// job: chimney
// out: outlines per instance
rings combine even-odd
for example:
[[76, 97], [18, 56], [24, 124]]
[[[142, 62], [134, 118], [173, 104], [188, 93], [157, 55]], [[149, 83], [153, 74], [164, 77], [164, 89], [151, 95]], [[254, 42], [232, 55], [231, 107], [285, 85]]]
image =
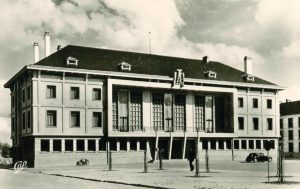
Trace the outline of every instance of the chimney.
[[209, 57], [208, 56], [204, 56], [202, 59], [203, 63], [209, 63]]
[[39, 46], [37, 42], [34, 42], [33, 46], [34, 54], [34, 63], [38, 62], [39, 60]]
[[50, 55], [50, 34], [47, 30], [44, 34], [44, 38], [45, 48], [45, 57], [46, 57]]
[[61, 50], [61, 45], [58, 45], [57, 47], [57, 51]]
[[245, 56], [244, 59], [244, 70], [245, 74], [253, 75], [252, 60], [252, 58], [250, 57]]

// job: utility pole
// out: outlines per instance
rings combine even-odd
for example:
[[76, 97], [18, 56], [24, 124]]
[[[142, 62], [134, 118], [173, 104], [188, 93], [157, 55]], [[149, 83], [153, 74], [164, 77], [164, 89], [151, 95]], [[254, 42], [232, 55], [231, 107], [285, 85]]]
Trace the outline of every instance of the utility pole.
[[197, 133], [197, 139], [195, 147], [196, 145], [196, 166], [195, 173], [195, 177], [199, 177], [200, 176], [199, 165], [199, 138], [200, 140], [199, 133], [199, 128], [198, 126], [196, 127]]

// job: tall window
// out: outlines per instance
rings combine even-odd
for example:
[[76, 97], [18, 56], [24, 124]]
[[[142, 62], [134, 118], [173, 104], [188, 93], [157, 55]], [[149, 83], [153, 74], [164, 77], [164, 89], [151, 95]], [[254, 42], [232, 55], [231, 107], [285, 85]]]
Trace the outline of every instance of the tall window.
[[259, 130], [259, 122], [258, 118], [253, 118], [253, 129], [255, 130]]
[[27, 89], [27, 99], [30, 100], [31, 98], [31, 86], [28, 86]]
[[205, 125], [205, 97], [203, 96], [195, 96], [195, 125], [197, 129], [198, 127], [199, 131], [204, 131]]
[[273, 119], [271, 118], [267, 118], [267, 126], [268, 130], [273, 130]]
[[142, 92], [140, 91], [131, 91], [130, 96], [130, 124], [132, 129], [135, 130], [141, 130], [142, 128]]
[[238, 100], [238, 107], [244, 107], [244, 102], [242, 97], [239, 97]]
[[256, 140], [256, 149], [261, 149], [261, 140]]
[[93, 125], [92, 123], [93, 127], [102, 127], [102, 113], [100, 112], [93, 112], [93, 121], [92, 119]]
[[25, 89], [22, 89], [22, 102], [26, 102], [25, 101], [26, 96]]
[[288, 128], [293, 128], [293, 118], [288, 118]]
[[267, 107], [268, 109], [272, 109], [272, 99], [267, 99]]
[[79, 91], [79, 87], [71, 87], [70, 96], [71, 99], [79, 99], [80, 98]]
[[88, 151], [96, 151], [96, 140], [88, 140]]
[[113, 129], [117, 130], [118, 128], [118, 93], [117, 91], [113, 91], [112, 104], [112, 119]]
[[155, 129], [160, 130], [164, 130], [164, 97], [162, 93], [154, 93], [152, 94], [153, 112], [153, 125]]
[[26, 116], [25, 112], [23, 113], [22, 114], [22, 128], [25, 129], [26, 127]]
[[56, 127], [57, 125], [57, 112], [53, 110], [48, 110], [47, 113], [47, 126], [50, 127]]
[[27, 127], [30, 128], [31, 126], [31, 111], [28, 111], [27, 114]]
[[239, 130], [244, 130], [244, 117], [238, 117], [238, 120]]
[[93, 92], [92, 97], [93, 100], [101, 100], [101, 89], [97, 88], [93, 88]]
[[56, 98], [56, 86], [48, 85], [47, 88], [46, 94], [46, 98]]
[[80, 112], [78, 111], [71, 111], [71, 118], [70, 123], [71, 127], [80, 127]]
[[257, 98], [253, 98], [253, 108], [258, 108], [258, 99]]
[[289, 130], [288, 133], [288, 140], [293, 140], [293, 130]]
[[184, 130], [185, 128], [185, 95], [175, 95], [174, 110], [174, 115], [173, 113], [174, 119], [174, 130]]

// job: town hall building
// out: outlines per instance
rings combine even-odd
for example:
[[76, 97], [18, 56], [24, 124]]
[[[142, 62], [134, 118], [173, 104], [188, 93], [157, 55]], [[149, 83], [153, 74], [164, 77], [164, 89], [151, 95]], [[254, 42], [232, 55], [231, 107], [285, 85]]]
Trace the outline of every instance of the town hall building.
[[11, 78], [5, 85], [11, 92], [11, 136], [13, 143], [13, 161], [26, 160], [32, 166], [74, 165], [79, 159], [84, 158], [89, 160], [91, 164], [106, 164], [108, 151], [112, 151], [115, 159], [123, 162], [135, 158], [142, 161], [142, 151], [147, 150], [149, 158], [155, 160], [157, 156], [157, 149], [164, 149], [164, 159], [185, 159], [189, 148], [195, 148], [198, 141], [201, 159], [207, 149], [212, 159], [219, 158], [226, 160], [244, 160], [249, 152], [264, 152], [263, 145], [266, 140], [273, 141], [272, 149], [270, 153], [275, 159], [280, 135], [279, 126], [280, 113], [278, 92], [284, 88], [255, 76], [252, 67], [252, 59], [246, 56], [241, 62], [244, 66], [244, 72], [219, 62], [212, 61], [206, 56], [200, 59], [190, 59], [141, 53], [69, 45], [63, 48], [59, 47], [56, 52], [50, 54], [50, 34], [45, 32], [45, 58], [40, 60], [38, 43], [34, 43], [34, 64], [28, 64]]

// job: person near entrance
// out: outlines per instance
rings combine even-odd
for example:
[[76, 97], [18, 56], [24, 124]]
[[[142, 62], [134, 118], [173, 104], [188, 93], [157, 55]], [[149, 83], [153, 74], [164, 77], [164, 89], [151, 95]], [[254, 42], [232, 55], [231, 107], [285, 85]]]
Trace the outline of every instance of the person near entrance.
[[196, 155], [194, 150], [190, 147], [188, 151], [188, 157], [187, 158], [189, 162], [190, 167], [190, 171], [193, 171], [194, 169], [193, 160], [194, 162], [195, 156]]

